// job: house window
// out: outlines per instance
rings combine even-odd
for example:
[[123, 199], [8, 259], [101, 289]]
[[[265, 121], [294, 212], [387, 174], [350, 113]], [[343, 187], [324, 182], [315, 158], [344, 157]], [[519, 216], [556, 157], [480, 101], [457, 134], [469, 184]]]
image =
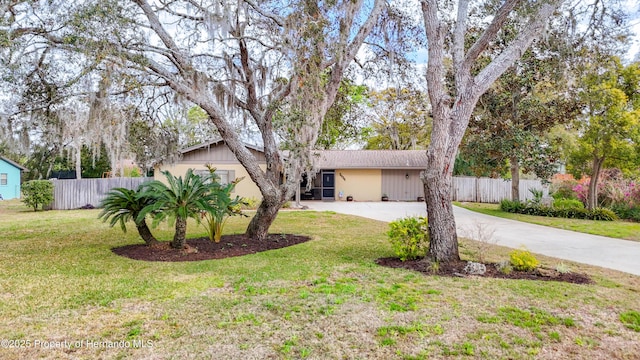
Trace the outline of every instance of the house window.
[[[218, 176], [220, 184], [225, 185], [227, 185], [231, 180], [232, 182], [235, 178], [235, 171], [233, 170], [219, 170], [217, 168], [214, 174]], [[193, 173], [202, 177], [205, 177], [209, 175], [209, 170], [195, 170]]]
[[8, 174], [6, 173], [0, 173], [0, 186], [6, 186], [8, 183]]

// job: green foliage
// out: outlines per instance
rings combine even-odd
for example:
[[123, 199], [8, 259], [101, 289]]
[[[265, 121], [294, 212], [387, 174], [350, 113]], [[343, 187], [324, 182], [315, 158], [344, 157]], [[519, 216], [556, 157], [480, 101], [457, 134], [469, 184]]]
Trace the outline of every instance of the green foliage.
[[[553, 217], [558, 217], [576, 219], [596, 220], [605, 221], [613, 221], [619, 219], [614, 212], [608, 209], [600, 208], [589, 210], [578, 206], [576, 201], [576, 207], [551, 207], [503, 199], [500, 204], [500, 210], [507, 212], [527, 215]], [[574, 204], [574, 200], [571, 200], [566, 203]]]
[[631, 310], [620, 314], [620, 321], [628, 328], [633, 330], [637, 332], [640, 332], [640, 312]]
[[580, 200], [576, 199], [558, 198], [554, 198], [553, 205], [554, 209], [584, 209], [584, 205]]
[[208, 114], [199, 106], [193, 106], [188, 109], [186, 116], [178, 116], [167, 118], [162, 125], [174, 131], [178, 134], [178, 142], [183, 147], [191, 146], [202, 143], [219, 136], [217, 131], [214, 126], [210, 123]]
[[576, 194], [573, 189], [579, 183], [574, 180], [566, 180], [559, 182], [555, 182], [551, 184], [550, 195], [555, 199], [573, 199], [577, 200], [578, 198]]
[[260, 203], [260, 200], [254, 197], [246, 198], [242, 198], [241, 204], [241, 208], [244, 209], [249, 209], [253, 210], [257, 209]]
[[521, 213], [522, 209], [526, 208], [526, 204], [523, 203], [517, 200], [515, 200], [503, 199], [500, 203], [500, 210], [511, 213]]
[[521, 271], [530, 271], [535, 269], [539, 265], [539, 261], [535, 257], [535, 256], [528, 251], [529, 250], [515, 250], [510, 253], [510, 262], [514, 270]]
[[157, 180], [147, 183], [140, 195], [155, 198], [153, 203], [143, 208], [136, 220], [141, 220], [150, 213], [154, 216], [154, 225], [168, 218], [171, 222], [175, 221], [175, 230], [174, 238], [171, 244], [175, 249], [184, 247], [186, 232], [186, 221], [190, 216], [200, 222], [201, 211], [216, 211], [211, 204], [216, 202], [215, 195], [210, 191], [216, 186], [214, 182], [207, 182], [208, 178], [194, 174], [192, 169], [188, 169], [184, 178], [176, 177], [167, 171], [162, 172], [167, 178], [168, 186]]
[[202, 211], [202, 216], [205, 220], [205, 226], [208, 236], [211, 241], [219, 242], [221, 238], [226, 221], [231, 216], [243, 215], [241, 211], [242, 199], [238, 196], [232, 199], [231, 195], [237, 183], [244, 178], [238, 178], [225, 185], [221, 185], [215, 173], [216, 169], [208, 165], [210, 173], [209, 182], [209, 192], [207, 195], [209, 199], [209, 209]]
[[138, 217], [142, 209], [152, 204], [156, 199], [147, 192], [142, 192], [144, 185], [140, 185], [136, 191], [130, 189], [122, 188], [115, 188], [108, 192], [107, 196], [102, 200], [100, 206], [102, 209], [98, 217], [105, 221], [109, 220], [109, 224], [112, 228], [116, 223], [119, 223], [122, 231], [126, 233], [126, 222], [130, 221], [134, 221], [141, 237], [147, 244], [151, 244], [157, 241], [151, 234], [147, 226], [145, 218]]
[[369, 104], [372, 109], [373, 121], [372, 125], [373, 135], [367, 140], [366, 149], [384, 149], [401, 150], [426, 148], [428, 144], [432, 123], [426, 104], [428, 104], [427, 95], [421, 91], [407, 88], [387, 88], [387, 89], [369, 94]]
[[503, 261], [496, 264], [496, 267], [499, 272], [503, 274], [508, 275], [513, 271], [513, 267], [509, 261]]
[[142, 175], [139, 168], [135, 167], [125, 167], [123, 170], [123, 177], [133, 177], [131, 178], [138, 177], [142, 177]]
[[[573, 174], [577, 178], [586, 173], [590, 175], [592, 179], [598, 179], [603, 168], [608, 167], [617, 167], [621, 169], [630, 169], [637, 168], [637, 152], [640, 141], [640, 82], [640, 64], [634, 63], [625, 67], [618, 58], [612, 57], [607, 60], [592, 66], [587, 74], [582, 80], [583, 90], [580, 95], [581, 99], [586, 105], [585, 119], [580, 123], [578, 145], [577, 149], [571, 154], [569, 164]], [[591, 209], [597, 206], [598, 190], [596, 181], [595, 188], [590, 190], [586, 206]]]
[[86, 146], [83, 146], [81, 152], [81, 178], [101, 178], [103, 174], [112, 171], [111, 166], [111, 162], [107, 153], [106, 147], [103, 143], [99, 148], [90, 148]]
[[575, 97], [567, 96], [567, 83], [564, 79], [563, 69], [566, 65], [561, 61], [560, 57], [541, 57], [536, 55], [536, 49], [524, 51], [523, 56], [507, 69], [487, 92], [483, 94], [475, 109], [460, 150], [455, 170], [466, 175], [477, 176], [505, 177], [510, 171], [536, 174], [540, 178], [547, 179], [554, 173], [559, 155], [558, 145], [563, 140], [550, 131], [553, 127], [571, 120], [576, 110]]
[[429, 242], [428, 233], [428, 220], [424, 217], [406, 217], [389, 223], [389, 229], [387, 235], [395, 253], [402, 261], [415, 259], [423, 254]]
[[355, 110], [358, 106], [366, 101], [368, 88], [363, 85], [355, 85], [351, 79], [343, 78], [334, 102], [328, 110], [325, 116], [317, 142], [317, 147], [325, 149], [330, 149], [339, 144], [351, 143], [360, 139], [364, 139], [364, 134], [358, 123], [359, 113]]
[[37, 211], [39, 206], [42, 208], [45, 206], [50, 204], [54, 199], [54, 191], [53, 182], [46, 180], [31, 180], [22, 184], [22, 202], [26, 205]]
[[596, 208], [590, 211], [590, 220], [612, 221], [618, 220], [617, 216], [612, 210], [604, 208]]
[[532, 194], [533, 198], [529, 203], [534, 206], [539, 206], [541, 203], [544, 193], [542, 190], [533, 188], [528, 191]]
[[619, 203], [620, 204], [615, 204], [611, 206], [611, 209], [619, 218], [624, 219], [631, 220], [636, 222], [640, 222], [640, 207], [636, 206], [631, 206], [627, 204], [623, 204]]

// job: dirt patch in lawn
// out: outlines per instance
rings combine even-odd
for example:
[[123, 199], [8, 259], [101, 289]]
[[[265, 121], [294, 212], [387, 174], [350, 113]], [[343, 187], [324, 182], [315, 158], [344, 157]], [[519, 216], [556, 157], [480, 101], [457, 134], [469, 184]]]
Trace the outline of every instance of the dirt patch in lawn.
[[513, 279], [539, 280], [546, 281], [556, 281], [580, 284], [590, 284], [594, 283], [589, 276], [580, 273], [568, 272], [561, 272], [550, 268], [540, 267], [532, 271], [511, 271], [509, 274], [501, 272], [495, 264], [491, 263], [485, 264], [486, 268], [486, 272], [481, 275], [470, 275], [465, 273], [464, 269], [468, 262], [463, 260], [439, 264], [436, 272], [431, 268], [429, 263], [422, 259], [401, 261], [399, 258], [380, 258], [375, 262], [380, 265], [388, 267], [409, 269], [423, 273], [427, 275], [433, 275], [459, 277], [469, 277], [473, 276], [494, 278]]
[[286, 234], [271, 234], [263, 241], [258, 241], [241, 234], [235, 235], [224, 235], [218, 243], [212, 241], [205, 237], [192, 239], [187, 239], [187, 248], [178, 250], [171, 248], [169, 242], [163, 242], [153, 246], [148, 246], [141, 244], [129, 245], [112, 249], [113, 253], [136, 260], [153, 261], [178, 262], [183, 261], [196, 261], [240, 256], [270, 250], [282, 248], [302, 243], [310, 240], [310, 237], [306, 236]]

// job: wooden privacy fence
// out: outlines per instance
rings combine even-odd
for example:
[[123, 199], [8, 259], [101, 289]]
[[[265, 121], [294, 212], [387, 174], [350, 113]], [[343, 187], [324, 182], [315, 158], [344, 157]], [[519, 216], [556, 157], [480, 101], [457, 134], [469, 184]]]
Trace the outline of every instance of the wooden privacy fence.
[[63, 210], [76, 209], [88, 205], [98, 207], [101, 201], [111, 189], [119, 187], [131, 189], [136, 189], [141, 184], [153, 180], [153, 178], [145, 178], [140, 177], [136, 178], [104, 178], [90, 179], [68, 180], [52, 180], [54, 187], [54, 201], [51, 208], [58, 210]]
[[[511, 199], [511, 180], [496, 179], [490, 178], [460, 177], [453, 177], [453, 201], [491, 203], [498, 203], [504, 199]], [[541, 180], [520, 180], [520, 186], [519, 193], [521, 201], [532, 200], [533, 196], [530, 191], [532, 189], [543, 190], [544, 196], [548, 196], [548, 187], [542, 185]]]
[[[142, 183], [153, 180], [153, 178], [108, 178], [103, 179], [57, 180], [52, 180], [54, 187], [54, 201], [51, 208], [58, 210], [76, 209], [89, 204], [97, 208], [101, 201], [111, 189], [118, 187], [135, 189]], [[453, 201], [492, 203], [497, 203], [504, 199], [511, 199], [511, 180], [468, 177], [453, 177]], [[543, 190], [546, 197], [548, 193], [548, 187], [542, 185], [539, 180], [520, 180], [520, 201], [533, 199], [530, 189]]]

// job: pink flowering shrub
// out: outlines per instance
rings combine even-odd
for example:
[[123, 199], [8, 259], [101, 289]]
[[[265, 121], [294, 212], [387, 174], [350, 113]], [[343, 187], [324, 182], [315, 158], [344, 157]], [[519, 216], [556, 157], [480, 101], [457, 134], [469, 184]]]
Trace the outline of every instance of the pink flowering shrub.
[[[620, 218], [629, 219], [640, 221], [640, 183], [632, 179], [624, 178], [621, 171], [617, 169], [606, 169], [601, 175], [598, 184], [598, 193], [597, 206], [609, 208], [615, 211]], [[575, 181], [564, 181], [552, 184], [553, 197], [557, 199], [567, 198], [566, 199], [574, 198], [579, 200], [586, 205], [589, 187], [589, 180], [586, 179], [579, 182]]]
[[585, 204], [587, 203], [588, 191], [589, 186], [588, 183], [584, 184], [585, 183], [579, 183], [574, 186], [572, 190], [577, 198]]

